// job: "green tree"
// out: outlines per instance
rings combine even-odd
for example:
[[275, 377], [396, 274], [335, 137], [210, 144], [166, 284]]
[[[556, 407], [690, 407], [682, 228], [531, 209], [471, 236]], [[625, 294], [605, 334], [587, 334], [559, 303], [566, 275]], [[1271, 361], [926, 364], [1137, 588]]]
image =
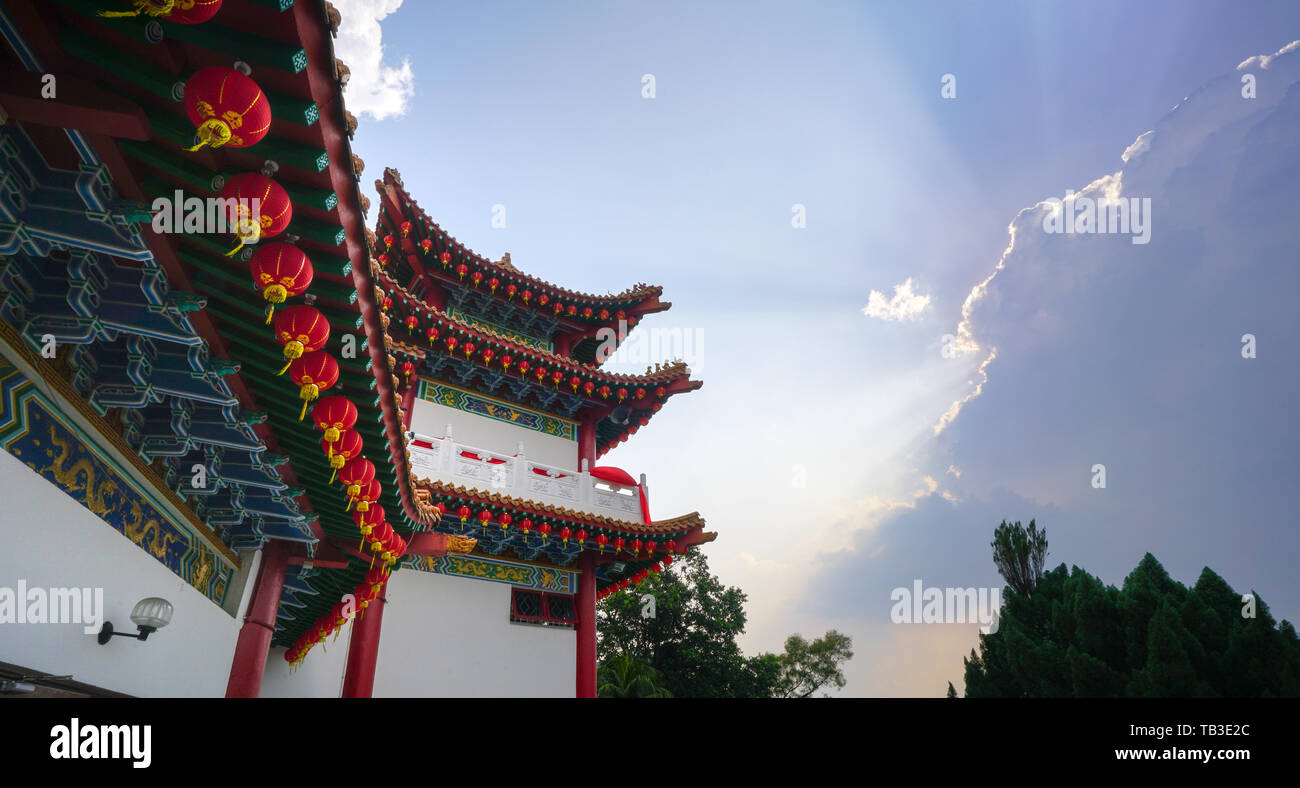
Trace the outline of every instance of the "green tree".
[[[744, 632], [746, 595], [738, 588], [724, 586], [717, 577], [710, 574], [705, 556], [694, 547], [673, 565], [651, 576], [632, 591], [608, 596], [598, 609], [598, 649], [603, 659], [621, 653], [641, 659], [658, 671], [664, 686], [676, 697], [769, 697], [780, 672], [770, 655], [747, 658], [735, 640]], [[645, 595], [654, 596], [655, 617], [642, 617]]]
[[[1243, 598], [1207, 566], [1191, 589], [1173, 580], [1154, 557], [1147, 553], [1118, 589], [1076, 567], [1060, 566], [1039, 576], [1027, 594], [1023, 580], [1034, 575], [1032, 562], [1012, 561], [1003, 576], [1007, 581], [997, 633], [979, 636], [979, 648], [964, 659], [966, 697], [1300, 697], [1300, 640], [1290, 622], [1275, 623], [1262, 599], [1252, 593], [1254, 616], [1247, 615]], [[1000, 526], [993, 550], [1033, 544], [1033, 522], [1022, 538]]]
[[[852, 656], [850, 638], [833, 630], [810, 642], [798, 635], [791, 635], [782, 654], [763, 653], [747, 658], [735, 640], [744, 632], [746, 595], [738, 588], [725, 586], [709, 572], [705, 556], [694, 548], [678, 561], [637, 586], [635, 591], [608, 596], [598, 610], [598, 649], [603, 661], [609, 663], [620, 654], [641, 661], [658, 673], [658, 682], [676, 697], [806, 697], [826, 686], [844, 687], [841, 665]], [[654, 597], [655, 616], [643, 617], [646, 595]]]
[[1029, 596], [1042, 574], [1047, 551], [1046, 529], [1039, 531], [1033, 519], [1025, 529], [1018, 520], [1011, 526], [1004, 520], [996, 530], [992, 544], [994, 563], [1008, 585], [1022, 595]]
[[796, 633], [786, 639], [785, 652], [777, 657], [780, 668], [780, 674], [773, 691], [775, 697], [798, 698], [810, 697], [818, 690], [830, 684], [842, 689], [846, 682], [841, 668], [841, 664], [852, 658], [851, 638], [835, 630], [830, 630], [822, 637], [809, 642]]
[[627, 654], [616, 654], [602, 661], [598, 667], [598, 697], [607, 698], [665, 698], [672, 697], [671, 692], [660, 685], [660, 677], [657, 671], [648, 664]]

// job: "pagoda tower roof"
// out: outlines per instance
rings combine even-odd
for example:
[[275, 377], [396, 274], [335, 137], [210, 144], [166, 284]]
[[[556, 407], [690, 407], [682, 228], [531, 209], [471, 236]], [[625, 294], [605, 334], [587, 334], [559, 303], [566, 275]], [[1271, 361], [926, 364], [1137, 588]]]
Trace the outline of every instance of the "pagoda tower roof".
[[460, 290], [471, 283], [481, 309], [487, 301], [495, 302], [488, 308], [509, 320], [547, 332], [564, 331], [573, 335], [572, 355], [601, 364], [596, 354], [601, 328], [624, 336], [647, 315], [668, 310], [672, 303], [660, 300], [663, 287], [641, 283], [619, 292], [601, 295], [571, 290], [519, 270], [513, 263], [508, 252], [495, 262], [467, 247], [435, 222], [406, 190], [398, 170], [385, 167], [383, 178], [374, 180], [380, 199], [380, 212], [374, 240], [375, 254], [395, 282], [413, 290], [419, 289], [423, 278]]

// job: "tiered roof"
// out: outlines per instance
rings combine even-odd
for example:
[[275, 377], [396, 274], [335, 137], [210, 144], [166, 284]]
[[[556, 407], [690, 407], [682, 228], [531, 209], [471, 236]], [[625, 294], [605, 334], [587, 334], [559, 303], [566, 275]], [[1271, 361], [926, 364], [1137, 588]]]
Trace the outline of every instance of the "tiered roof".
[[[226, 0], [213, 20], [189, 26], [151, 17], [103, 18], [101, 10], [130, 10], [130, 4], [101, 0], [5, 1], [33, 49], [21, 67], [58, 74], [61, 97], [86, 95], [84, 117], [95, 108], [112, 107], [117, 115], [92, 135], [52, 135], [39, 124], [24, 124], [51, 165], [73, 169], [80, 144], [104, 164], [118, 195], [146, 206], [181, 189], [186, 196], [213, 197], [235, 173], [267, 173], [290, 194], [293, 222], [275, 241], [288, 241], [308, 254], [316, 273], [307, 295], [290, 299], [290, 304], [308, 301], [330, 321], [330, 340], [324, 349], [340, 364], [340, 383], [327, 393], [349, 397], [363, 413], [355, 428], [364, 439], [363, 455], [378, 467], [389, 521], [404, 534], [429, 529], [439, 513], [413, 493], [394, 391], [370, 269], [365, 214], [369, 201], [358, 187], [365, 165], [349, 148], [356, 121], [344, 107], [342, 92], [348, 69], [334, 57], [331, 40], [339, 15], [326, 3], [286, 0]], [[143, 226], [144, 250], [130, 264], [154, 265], [166, 276], [164, 287], [205, 350], [176, 372], [211, 381], [246, 443], [239, 449], [207, 447], [206, 456], [234, 475], [241, 467], [258, 472], [259, 487], [231, 483], [216, 496], [189, 498], [202, 519], [236, 547], [255, 546], [268, 537], [315, 541], [316, 567], [290, 576], [275, 643], [286, 644], [365, 577], [367, 562], [326, 545], [356, 544], [357, 529], [310, 420], [299, 421], [297, 386], [277, 373], [284, 362], [249, 274], [249, 249], [234, 257], [225, 255], [235, 243], [230, 236], [179, 233], [161, 236]], [[185, 81], [202, 67], [234, 65], [244, 68], [265, 94], [273, 113], [269, 134], [253, 146], [189, 149], [196, 140], [183, 103]], [[187, 440], [195, 406], [180, 422], [166, 409], [137, 408], [128, 423], [139, 440]], [[249, 516], [249, 502], [266, 498], [263, 515]], [[90, 399], [100, 383], [88, 378], [78, 388]], [[345, 334], [355, 339], [355, 358], [343, 354]], [[158, 340], [157, 360], [168, 358], [170, 345]], [[128, 277], [131, 269], [119, 261], [111, 276]], [[25, 333], [43, 330], [37, 313]], [[132, 408], [128, 402], [105, 401], [106, 406]], [[158, 458], [169, 467], [187, 458]], [[164, 337], [168, 342], [189, 342], [179, 335]], [[136, 369], [124, 356], [125, 374]]]

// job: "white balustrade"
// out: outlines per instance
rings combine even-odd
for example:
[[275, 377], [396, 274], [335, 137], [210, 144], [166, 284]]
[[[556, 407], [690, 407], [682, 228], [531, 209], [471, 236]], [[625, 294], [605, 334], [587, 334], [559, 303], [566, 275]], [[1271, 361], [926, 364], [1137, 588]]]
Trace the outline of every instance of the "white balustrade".
[[637, 487], [609, 482], [593, 477], [587, 470], [577, 471], [527, 460], [522, 442], [514, 456], [456, 442], [448, 425], [446, 437], [440, 438], [411, 433], [412, 441], [409, 447], [411, 469], [420, 477], [479, 489], [639, 524], [644, 522]]

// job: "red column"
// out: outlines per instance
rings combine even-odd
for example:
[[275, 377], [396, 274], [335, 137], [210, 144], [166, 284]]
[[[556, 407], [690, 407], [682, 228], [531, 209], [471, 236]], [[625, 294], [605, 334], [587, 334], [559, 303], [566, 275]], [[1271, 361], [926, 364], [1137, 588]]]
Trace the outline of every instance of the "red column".
[[267, 657], [274, 630], [289, 557], [292, 547], [290, 543], [273, 539], [262, 550], [262, 560], [253, 594], [236, 645], [225, 697], [258, 697]]
[[595, 698], [597, 694], [597, 676], [596, 659], [597, 655], [595, 598], [596, 594], [595, 558], [591, 552], [583, 552], [579, 560], [580, 571], [575, 602], [577, 617], [576, 631], [577, 649], [576, 672], [576, 698]]
[[581, 471], [583, 458], [588, 461], [588, 470], [593, 467], [596, 459], [596, 426], [602, 416], [593, 411], [589, 411], [583, 415], [579, 425], [578, 438], [578, 466]]
[[571, 338], [569, 334], [561, 332], [553, 335], [554, 354], [568, 358], [571, 352]]
[[372, 696], [383, 611], [386, 601], [386, 580], [377, 596], [353, 624], [342, 692], [343, 698], [368, 698]]

